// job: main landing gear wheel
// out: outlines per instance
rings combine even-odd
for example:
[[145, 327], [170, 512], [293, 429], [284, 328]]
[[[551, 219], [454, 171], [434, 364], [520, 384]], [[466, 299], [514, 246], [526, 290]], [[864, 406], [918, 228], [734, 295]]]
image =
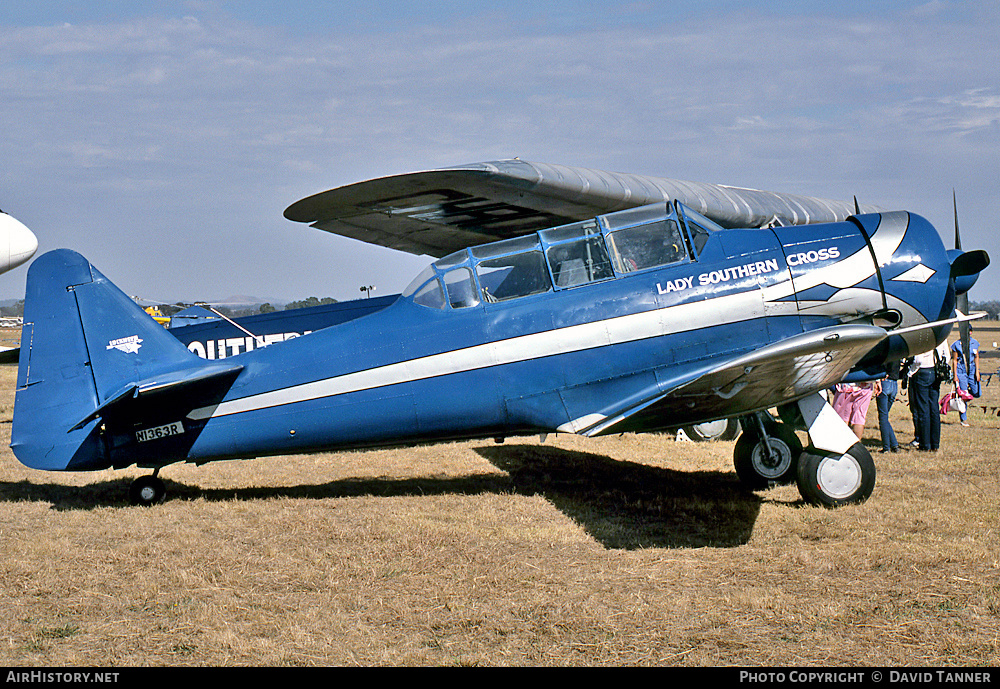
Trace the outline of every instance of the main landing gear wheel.
[[[765, 431], [767, 438], [763, 440], [759, 429], [749, 428], [750, 424], [745, 424], [746, 428], [737, 441], [734, 451], [734, 463], [736, 472], [742, 483], [752, 490], [765, 489], [773, 485], [790, 483], [795, 480], [797, 463], [802, 451], [801, 443], [793, 430], [784, 424], [766, 424]], [[753, 424], [761, 427], [765, 424]]]
[[144, 506], [151, 506], [162, 501], [165, 495], [165, 485], [154, 473], [153, 475], [140, 477], [133, 482], [129, 490], [129, 497], [131, 505]]
[[683, 429], [686, 435], [691, 439], [697, 441], [732, 440], [737, 437], [740, 432], [741, 427], [738, 419], [733, 418], [731, 419], [723, 419], [690, 426], [684, 426]]
[[819, 506], [831, 507], [864, 502], [872, 493], [876, 480], [876, 470], [874, 462], [868, 450], [860, 443], [856, 443], [847, 453], [840, 455], [823, 455], [805, 451], [799, 459], [797, 473], [797, 482], [800, 493], [806, 501]]

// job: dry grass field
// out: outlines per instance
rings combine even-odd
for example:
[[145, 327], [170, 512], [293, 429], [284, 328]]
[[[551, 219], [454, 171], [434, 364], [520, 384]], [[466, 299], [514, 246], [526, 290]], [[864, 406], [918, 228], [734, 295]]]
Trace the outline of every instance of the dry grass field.
[[[150, 509], [126, 506], [126, 489], [137, 471], [67, 474], [40, 473], [21, 466], [8, 449], [16, 370], [0, 368], [0, 427], [4, 435], [0, 465], [0, 664], [8, 666], [646, 665], [687, 666], [1000, 666], [1000, 458], [1000, 379], [991, 381], [963, 429], [954, 414], [944, 418], [941, 452], [875, 455], [879, 476], [873, 497], [863, 505], [831, 510], [804, 506], [794, 486], [753, 493], [741, 489], [731, 465], [732, 443], [675, 442], [672, 435], [629, 435], [589, 441], [569, 436], [461, 443], [394, 450], [288, 457], [165, 468], [169, 500]], [[904, 443], [913, 437], [905, 399], [893, 407], [892, 422]], [[874, 403], [864, 441], [874, 453], [879, 446]], [[976, 332], [988, 354], [1000, 330]], [[996, 371], [1000, 358], [983, 358], [984, 371]]]

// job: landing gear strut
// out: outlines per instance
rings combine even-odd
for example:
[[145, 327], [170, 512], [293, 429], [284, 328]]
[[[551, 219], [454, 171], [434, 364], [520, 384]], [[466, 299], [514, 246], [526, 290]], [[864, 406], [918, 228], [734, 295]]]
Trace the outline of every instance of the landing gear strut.
[[798, 414], [782, 414], [796, 419], [808, 430], [810, 446], [804, 451], [790, 423], [778, 423], [770, 414], [759, 412], [743, 418], [744, 432], [737, 441], [734, 453], [734, 462], [737, 474], [743, 483], [753, 491], [784, 483], [796, 482], [800, 493], [806, 502], [820, 506], [831, 507], [864, 502], [872, 494], [876, 478], [875, 464], [868, 451], [819, 392], [796, 402]]
[[802, 418], [808, 429], [811, 445], [808, 451], [800, 458], [797, 473], [797, 483], [803, 498], [814, 505], [830, 507], [863, 502], [871, 496], [876, 480], [876, 468], [870, 454], [850, 428], [833, 409], [823, 396], [817, 393], [796, 402]]
[[151, 506], [163, 500], [165, 493], [165, 485], [157, 476], [159, 470], [157, 467], [152, 475], [140, 477], [133, 482], [129, 490], [129, 500], [132, 505], [143, 506]]

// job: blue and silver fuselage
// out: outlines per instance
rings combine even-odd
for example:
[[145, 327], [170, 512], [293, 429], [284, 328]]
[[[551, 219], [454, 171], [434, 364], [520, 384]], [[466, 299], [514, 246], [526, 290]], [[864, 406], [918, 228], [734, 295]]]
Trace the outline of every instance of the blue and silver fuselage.
[[[921, 218], [905, 213], [865, 216], [845, 222], [805, 227], [725, 230], [690, 212], [668, 213], [663, 204], [462, 251], [439, 260], [418, 277], [395, 304], [377, 313], [283, 344], [280, 350], [252, 352], [242, 357], [245, 370], [219, 404], [192, 409], [186, 421], [205, 425], [187, 457], [194, 460], [243, 455], [256, 446], [286, 453], [318, 447], [352, 447], [447, 437], [454, 438], [577, 430], [611, 401], [669, 386], [718, 357], [736, 356], [803, 331], [846, 322], [871, 322], [873, 315], [895, 312], [900, 327], [931, 321], [950, 311], [945, 251], [934, 229]], [[876, 363], [924, 349], [934, 334], [889, 339], [870, 359]], [[697, 410], [677, 409], [661, 426], [673, 427], [699, 420]], [[311, 358], [317, 350], [325, 353], [322, 362]], [[927, 283], [937, 283], [930, 300]]]

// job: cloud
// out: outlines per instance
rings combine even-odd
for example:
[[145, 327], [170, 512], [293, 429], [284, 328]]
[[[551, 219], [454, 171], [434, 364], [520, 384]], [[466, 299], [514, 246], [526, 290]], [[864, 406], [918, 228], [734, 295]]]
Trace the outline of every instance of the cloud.
[[[893, 14], [754, 14], [741, 10], [665, 19], [638, 5], [628, 23], [521, 20], [511, 15], [466, 13], [457, 21], [348, 32], [239, 21], [219, 11], [186, 10], [197, 15], [13, 28], [0, 33], [0, 110], [7, 129], [0, 156], [14, 163], [0, 178], [7, 193], [43, 224], [42, 249], [66, 245], [84, 251], [107, 274], [149, 294], [180, 290], [199, 298], [267, 290], [272, 294], [350, 297], [381, 268], [382, 254], [283, 220], [282, 208], [302, 196], [369, 177], [507, 156], [844, 198], [857, 193], [875, 203], [921, 210], [939, 224], [950, 222], [950, 187], [960, 187], [973, 238], [997, 206], [995, 145], [1000, 101], [995, 15], [977, 22], [958, 20], [932, 4]], [[416, 258], [383, 259], [395, 266], [379, 293], [402, 288]]]

